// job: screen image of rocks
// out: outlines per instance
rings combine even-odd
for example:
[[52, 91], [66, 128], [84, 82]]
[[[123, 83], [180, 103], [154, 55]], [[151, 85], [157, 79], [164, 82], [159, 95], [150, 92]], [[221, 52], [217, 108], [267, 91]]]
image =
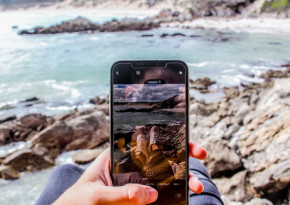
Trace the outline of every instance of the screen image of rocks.
[[113, 168], [114, 172], [113, 177], [115, 185], [123, 185], [129, 183], [139, 183], [151, 186], [157, 189], [159, 193], [157, 204], [185, 204], [186, 176], [186, 141], [185, 137], [186, 127], [186, 112], [185, 84], [115, 84], [113, 89], [113, 115], [114, 157]]

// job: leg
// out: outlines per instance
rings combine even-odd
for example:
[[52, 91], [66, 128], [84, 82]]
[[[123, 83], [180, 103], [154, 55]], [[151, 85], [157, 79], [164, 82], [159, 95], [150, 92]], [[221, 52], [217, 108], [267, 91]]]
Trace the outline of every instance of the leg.
[[55, 169], [47, 180], [46, 185], [41, 195], [38, 200], [37, 199], [36, 205], [49, 205], [51, 204], [78, 180], [81, 175], [83, 174], [84, 170], [76, 165], [70, 164], [66, 164], [55, 168]]
[[196, 175], [203, 184], [204, 186], [204, 191], [200, 194], [196, 194], [192, 192], [190, 192], [190, 205], [222, 205], [223, 203], [219, 192], [216, 186], [212, 181], [209, 174], [204, 166], [199, 160], [192, 158], [191, 157], [189, 161], [190, 171]]

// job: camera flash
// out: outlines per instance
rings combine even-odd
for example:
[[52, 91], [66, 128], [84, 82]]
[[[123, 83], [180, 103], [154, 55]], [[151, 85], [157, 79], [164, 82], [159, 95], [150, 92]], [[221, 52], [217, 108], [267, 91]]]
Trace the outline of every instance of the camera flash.
[[136, 75], [141, 75], [141, 71], [137, 70], [136, 73]]
[[182, 75], [184, 73], [181, 71], [179, 71], [179, 74]]

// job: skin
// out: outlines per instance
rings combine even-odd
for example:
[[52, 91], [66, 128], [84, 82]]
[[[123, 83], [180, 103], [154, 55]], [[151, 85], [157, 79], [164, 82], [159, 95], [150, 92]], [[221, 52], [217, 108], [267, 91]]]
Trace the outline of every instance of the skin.
[[[58, 198], [54, 205], [79, 205], [83, 204], [92, 205], [142, 205], [151, 203], [157, 200], [158, 196], [158, 192], [154, 189], [148, 186], [137, 184], [128, 184], [124, 186], [113, 187], [110, 175], [110, 149], [108, 148], [91, 164], [77, 182]], [[202, 160], [207, 157], [207, 151], [195, 143], [191, 142], [189, 144], [189, 156]], [[190, 173], [189, 176], [189, 188], [196, 193], [201, 193], [204, 188], [202, 184], [194, 174]]]

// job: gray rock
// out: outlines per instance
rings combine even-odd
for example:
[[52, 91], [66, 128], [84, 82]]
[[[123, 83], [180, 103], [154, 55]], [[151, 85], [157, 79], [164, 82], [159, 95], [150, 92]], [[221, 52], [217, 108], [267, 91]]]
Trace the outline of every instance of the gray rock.
[[290, 181], [290, 159], [289, 159], [282, 162], [272, 165], [271, 165], [264, 170], [253, 175], [250, 180], [256, 190], [262, 191], [265, 193], [275, 193], [286, 188], [289, 185]]
[[247, 180], [247, 171], [241, 171], [234, 175], [230, 178], [223, 178], [213, 179], [214, 182], [217, 186], [221, 194], [231, 201], [242, 202], [246, 202], [252, 198], [253, 196], [253, 191], [252, 193], [250, 189]]
[[236, 154], [234, 150], [233, 150], [228, 146], [226, 141], [222, 140], [219, 138], [215, 138], [211, 137], [213, 138], [206, 139], [201, 142], [201, 144], [208, 152], [208, 157], [204, 162], [205, 166], [207, 167], [208, 171], [212, 177], [215, 177], [221, 175], [226, 172], [231, 172], [240, 169], [242, 166], [241, 160], [240, 156]]

